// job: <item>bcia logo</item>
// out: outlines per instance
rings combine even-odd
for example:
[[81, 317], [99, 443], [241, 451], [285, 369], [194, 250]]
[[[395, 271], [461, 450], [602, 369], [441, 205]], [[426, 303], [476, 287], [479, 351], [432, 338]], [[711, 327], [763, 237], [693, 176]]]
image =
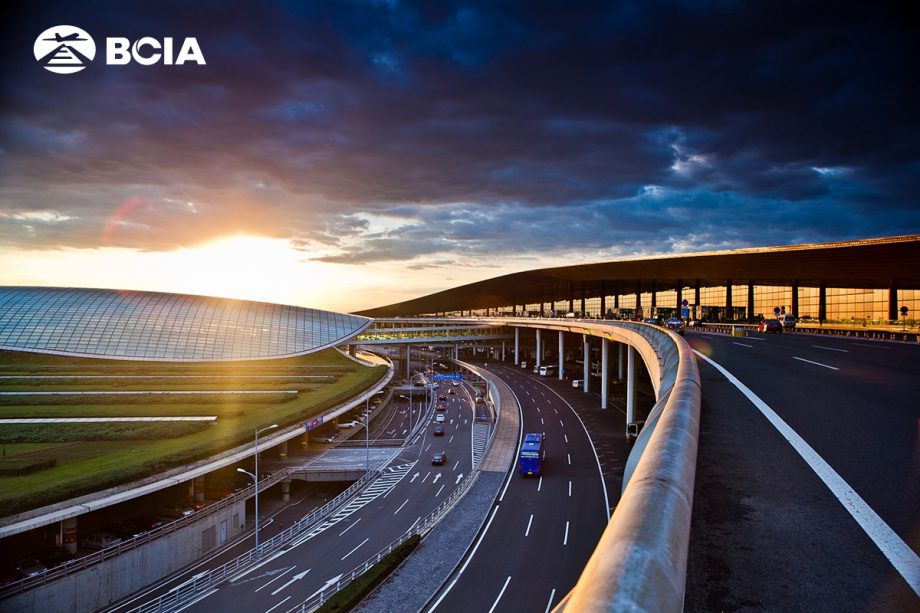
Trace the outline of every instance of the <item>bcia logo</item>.
[[[47, 70], [60, 74], [69, 74], [81, 71], [95, 57], [96, 47], [92, 37], [82, 29], [72, 26], [56, 26], [46, 30], [36, 39], [33, 50], [36, 60]], [[129, 39], [121, 37], [107, 37], [106, 42], [106, 65], [128, 65], [132, 60], [143, 65], [152, 65], [162, 61], [166, 65], [181, 65], [186, 63], [207, 64], [195, 37], [185, 38], [176, 55], [172, 38], [167, 37], [161, 41], [151, 37], [143, 37], [132, 44]]]

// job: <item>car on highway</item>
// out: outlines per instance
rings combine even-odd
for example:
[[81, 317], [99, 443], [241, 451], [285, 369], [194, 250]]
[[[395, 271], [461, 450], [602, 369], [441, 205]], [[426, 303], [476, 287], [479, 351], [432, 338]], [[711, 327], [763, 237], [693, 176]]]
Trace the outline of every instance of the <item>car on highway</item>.
[[522, 361], [521, 364], [521, 368], [526, 369], [527, 367], [527, 363], [526, 361]]
[[675, 331], [679, 334], [683, 335], [685, 330], [685, 324], [683, 320], [676, 317], [672, 317], [666, 321], [665, 326], [667, 329]]
[[785, 314], [780, 316], [779, 320], [784, 330], [791, 330], [795, 329], [796, 325], [796, 319], [793, 315], [789, 314]]
[[758, 325], [758, 331], [765, 333], [783, 333], [783, 327], [778, 319], [767, 319], [762, 321]]
[[20, 559], [14, 564], [14, 568], [25, 577], [32, 577], [42, 575], [48, 571], [48, 567], [36, 558], [31, 556]]
[[444, 404], [440, 403], [439, 402], [436, 406], [436, 410], [439, 411], [444, 411], [446, 410], [446, 406]]
[[439, 394], [438, 399], [442, 401], [446, 400], [447, 399], [445, 394]]
[[432, 465], [441, 465], [445, 464], [447, 456], [445, 452], [440, 452], [432, 454]]
[[436, 414], [435, 419], [436, 423], [444, 423], [446, 419], [444, 413], [440, 413]]
[[360, 425], [360, 422], [356, 421], [348, 421], [350, 422], [345, 422], [337, 424], [338, 429], [343, 429], [345, 430], [350, 429], [359, 425]]
[[111, 533], [103, 531], [99, 531], [88, 535], [81, 540], [80, 544], [84, 549], [99, 550], [104, 549], [121, 543], [123, 539]]
[[484, 403], [484, 400], [482, 396], [481, 395], [477, 395], [475, 398], [475, 402], [478, 403]]
[[659, 325], [659, 320], [655, 318], [648, 317], [643, 319], [643, 323], [655, 325]]
[[448, 392], [449, 395], [456, 395], [456, 391], [453, 389], [449, 389]]
[[48, 546], [39, 552], [37, 556], [41, 563], [50, 569], [74, 560], [75, 556], [61, 547], [53, 546]]
[[583, 379], [574, 379], [572, 382], [572, 387], [575, 388], [579, 388], [583, 387]]
[[435, 425], [433, 431], [433, 435], [436, 436], [443, 436], [445, 432], [444, 425], [441, 423], [435, 423]]
[[456, 387], [460, 385], [460, 382], [458, 381], [452, 381], [451, 383], [452, 387]]

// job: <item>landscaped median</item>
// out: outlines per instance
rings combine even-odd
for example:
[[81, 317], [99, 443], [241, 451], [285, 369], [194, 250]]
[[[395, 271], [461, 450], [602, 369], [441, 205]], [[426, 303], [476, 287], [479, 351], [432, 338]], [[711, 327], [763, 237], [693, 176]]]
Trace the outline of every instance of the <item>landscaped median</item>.
[[[387, 373], [386, 366], [366, 367], [331, 349], [295, 358], [232, 363], [129, 362], [6, 352], [0, 352], [0, 507], [7, 516], [160, 473], [168, 469], [206, 458], [250, 441], [256, 428], [277, 422], [283, 427], [316, 416], [371, 387]], [[214, 421], [3, 424], [3, 418], [145, 417], [214, 416]], [[55, 392], [62, 394], [24, 394], [20, 392]]]

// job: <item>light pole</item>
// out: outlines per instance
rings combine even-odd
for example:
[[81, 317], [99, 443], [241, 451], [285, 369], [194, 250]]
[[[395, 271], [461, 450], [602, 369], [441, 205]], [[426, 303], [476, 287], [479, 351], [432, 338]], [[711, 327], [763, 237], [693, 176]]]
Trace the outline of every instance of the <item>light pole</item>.
[[366, 401], [365, 427], [366, 433], [366, 476], [369, 475], [369, 429], [370, 415], [369, 402], [370, 398], [368, 397]]
[[241, 468], [237, 468], [237, 471], [248, 475], [253, 478], [255, 485], [255, 542], [256, 558], [260, 558], [259, 535], [259, 474], [258, 461], [259, 457], [258, 446], [258, 438], [260, 433], [270, 429], [277, 428], [279, 424], [274, 424], [260, 429], [256, 429], [254, 438], [255, 466], [255, 474], [249, 472]]

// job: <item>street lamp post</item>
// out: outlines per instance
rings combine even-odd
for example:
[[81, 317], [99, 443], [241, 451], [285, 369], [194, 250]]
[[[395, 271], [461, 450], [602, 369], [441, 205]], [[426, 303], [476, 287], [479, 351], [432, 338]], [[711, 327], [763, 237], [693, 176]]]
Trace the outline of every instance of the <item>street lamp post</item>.
[[267, 430], [277, 428], [279, 424], [272, 424], [272, 425], [256, 430], [254, 438], [254, 445], [255, 461], [254, 459], [255, 470], [254, 474], [247, 471], [241, 468], [237, 468], [237, 471], [248, 475], [253, 478], [255, 485], [255, 542], [256, 558], [260, 558], [259, 533], [259, 469], [258, 464], [259, 460], [258, 443], [258, 438], [261, 433]]
[[369, 425], [370, 419], [369, 396], [366, 401], [365, 427], [366, 433], [366, 476], [369, 475]]

